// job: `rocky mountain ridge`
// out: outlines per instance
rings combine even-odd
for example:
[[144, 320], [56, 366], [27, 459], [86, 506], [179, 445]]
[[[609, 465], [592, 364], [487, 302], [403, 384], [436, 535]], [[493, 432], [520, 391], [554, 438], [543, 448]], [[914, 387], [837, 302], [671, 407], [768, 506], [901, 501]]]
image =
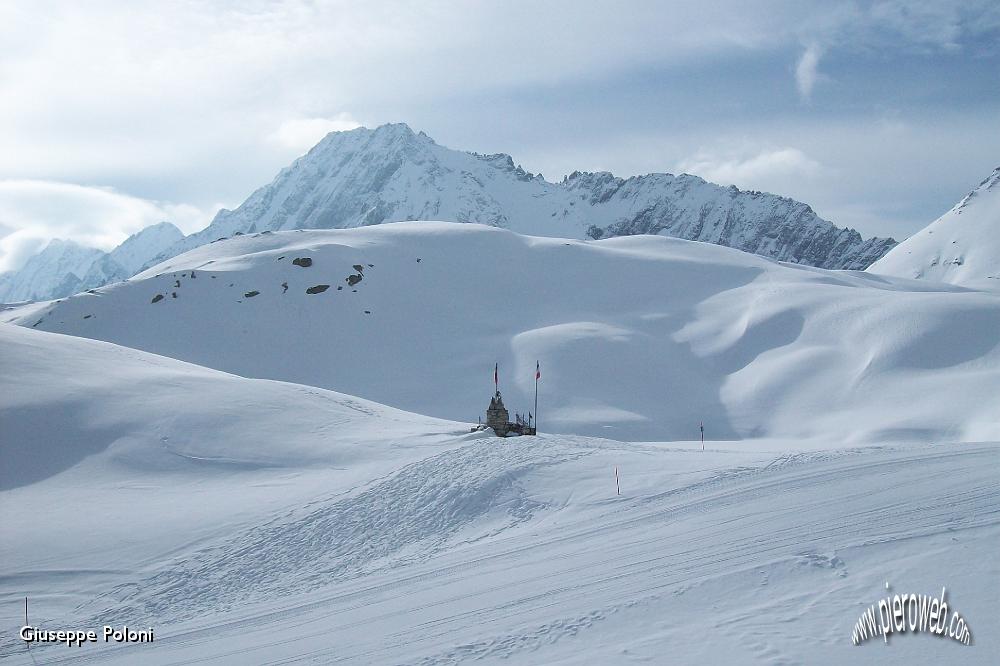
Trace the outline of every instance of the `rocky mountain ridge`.
[[818, 216], [807, 204], [773, 194], [715, 185], [693, 175], [660, 173], [622, 178], [608, 172], [574, 172], [556, 183], [529, 172], [504, 153], [484, 154], [448, 149], [402, 123], [330, 133], [306, 154], [279, 172], [272, 182], [256, 190], [235, 210], [222, 209], [207, 228], [184, 238], [171, 224], [171, 232], [157, 225], [141, 232], [156, 242], [143, 244], [142, 263], [123, 260], [113, 252], [102, 256], [94, 253], [86, 267], [69, 270], [51, 253], [36, 256], [21, 272], [0, 278], [0, 301], [55, 298], [128, 278], [142, 269], [218, 239], [240, 234], [297, 229], [351, 228], [398, 221], [429, 220], [485, 224], [535, 236], [588, 239], [645, 234], [661, 235], [727, 246], [779, 260], [830, 269], [865, 269], [897, 244], [892, 238], [863, 238], [856, 230], [838, 227]]
[[440, 146], [424, 133], [415, 133], [403, 123], [328, 134], [314, 149], [281, 171], [271, 183], [257, 190], [236, 210], [221, 210], [209, 227], [183, 240], [159, 259], [165, 259], [221, 237], [271, 230], [349, 228], [396, 221], [431, 220], [482, 223], [532, 235], [586, 239], [639, 234], [658, 234], [728, 246], [780, 260], [833, 269], [864, 269], [896, 245], [892, 238], [863, 239], [854, 229], [842, 229], [819, 217], [808, 205], [785, 197], [712, 184], [692, 175], [653, 174], [621, 178], [607, 172], [574, 172], [556, 184], [523, 169], [509, 155], [460, 152]]

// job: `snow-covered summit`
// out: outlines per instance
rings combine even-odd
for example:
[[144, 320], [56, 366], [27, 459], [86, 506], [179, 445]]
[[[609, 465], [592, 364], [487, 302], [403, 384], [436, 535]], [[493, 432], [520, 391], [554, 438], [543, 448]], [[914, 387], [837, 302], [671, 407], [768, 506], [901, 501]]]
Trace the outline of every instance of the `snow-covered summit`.
[[103, 255], [94, 262], [81, 282], [80, 289], [95, 288], [107, 284], [127, 279], [142, 269], [147, 262], [178, 242], [185, 236], [175, 225], [165, 221], [145, 228], [130, 237], [110, 252]]
[[1000, 166], [950, 210], [921, 231], [907, 239], [870, 267], [869, 272], [905, 277], [941, 281], [965, 286], [1000, 288]]
[[131, 236], [108, 254], [127, 272], [129, 277], [142, 269], [152, 256], [162, 252], [162, 248], [174, 243], [183, 238], [183, 234], [176, 226], [169, 222], [163, 221], [145, 228]]
[[481, 223], [533, 235], [582, 239], [641, 234], [657, 234], [715, 243], [785, 261], [836, 269], [863, 269], [895, 245], [893, 239], [863, 239], [855, 230], [839, 228], [818, 216], [808, 205], [781, 196], [714, 185], [692, 175], [653, 174], [622, 179], [609, 173], [574, 173], [556, 184], [523, 169], [508, 155], [470, 153], [443, 148], [422, 132], [416, 134], [406, 124], [391, 124], [372, 129], [363, 128], [331, 133], [234, 210], [221, 210], [208, 228], [189, 237], [160, 257], [164, 259], [221, 237], [269, 230], [347, 228], [397, 221], [434, 220]]
[[57, 239], [52, 239], [41, 252], [31, 257], [19, 270], [6, 273], [0, 277], [0, 302], [13, 302], [56, 298], [74, 293], [79, 290], [81, 280], [96, 260], [104, 254], [99, 250], [81, 245], [72, 241]]
[[71, 271], [46, 254], [24, 271], [0, 277], [0, 301], [56, 298], [125, 279], [141, 269], [220, 238], [263, 231], [348, 228], [400, 221], [429, 220], [485, 224], [532, 235], [577, 239], [649, 234], [710, 242], [784, 261], [834, 269], [864, 269], [895, 245], [893, 238], [862, 238], [855, 230], [840, 228], [818, 216], [808, 205], [782, 196], [715, 185], [693, 175], [660, 173], [621, 178], [607, 172], [574, 172], [555, 184], [525, 170], [507, 153], [482, 154], [448, 149], [402, 123], [330, 133], [307, 153], [279, 172], [271, 183], [257, 190], [235, 210], [222, 209], [206, 229], [184, 238], [174, 226], [164, 222], [144, 230], [107, 255], [89, 254], [91, 263]]

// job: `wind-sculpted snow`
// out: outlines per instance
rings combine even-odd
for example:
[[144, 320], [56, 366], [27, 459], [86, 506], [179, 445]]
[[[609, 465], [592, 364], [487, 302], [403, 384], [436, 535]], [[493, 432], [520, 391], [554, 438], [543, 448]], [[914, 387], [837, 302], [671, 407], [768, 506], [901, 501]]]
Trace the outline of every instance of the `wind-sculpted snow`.
[[[39, 332], [0, 323], [0, 364], [4, 369], [0, 405], [4, 430], [0, 442], [0, 490], [17, 489], [39, 483], [83, 465], [109, 466], [136, 474], [172, 474], [206, 467], [232, 472], [268, 469], [292, 470], [311, 465], [342, 467], [362, 456], [369, 460], [379, 452], [368, 449], [372, 422], [379, 423], [380, 438], [394, 430], [411, 442], [421, 442], [425, 434], [456, 429], [456, 424], [420, 417], [363, 400], [315, 388], [277, 382], [250, 380], [107, 343]], [[336, 432], [344, 439], [332, 447], [328, 445], [329, 432]], [[403, 452], [381, 452], [398, 461]]]
[[[993, 664], [1000, 645], [990, 627], [999, 575], [993, 554], [1000, 531], [1000, 448], [996, 442], [870, 440], [848, 447], [832, 426], [827, 438], [719, 442], [632, 443], [555, 434], [506, 439], [319, 388], [235, 376], [116, 345], [0, 324], [0, 411], [4, 470], [44, 462], [48, 473], [0, 489], [0, 617], [0, 657], [6, 663], [318, 663], [413, 664], [502, 663], [911, 663], [918, 662]], [[888, 592], [938, 593], [942, 587], [971, 626], [973, 646], [900, 634], [887, 645], [852, 646], [851, 631], [860, 611]], [[31, 624], [47, 628], [153, 627], [157, 640], [144, 644], [32, 645], [30, 656], [18, 636], [25, 595], [31, 598]], [[592, 320], [535, 334], [549, 343], [565, 334], [626, 344], [636, 333]], [[769, 355], [792, 353], [806, 329], [723, 361], [737, 375]], [[899, 358], [882, 354], [858, 310], [851, 319], [875, 377]], [[717, 327], [710, 307], [701, 342], [709, 350], [738, 338], [736, 327]], [[989, 378], [991, 364], [956, 354], [946, 360]], [[988, 297], [971, 291], [928, 292], [923, 297], [955, 296], [961, 306]], [[384, 256], [365, 266], [362, 289], [392, 264]], [[800, 420], [823, 418], [809, 402], [792, 403]], [[948, 391], [936, 390], [933, 399], [947, 404], [962, 387], [945, 379]], [[881, 341], [910, 362], [914, 352], [896, 343], [921, 337]], [[301, 273], [322, 269], [329, 257], [317, 251]], [[905, 378], [947, 372], [906, 364]], [[855, 405], [851, 418], [883, 423]], [[778, 275], [764, 271], [770, 289], [781, 289]], [[215, 260], [247, 266], [244, 254]], [[940, 307], [928, 299], [924, 316]]]
[[1000, 388], [1000, 298], [946, 286], [783, 264], [719, 246], [661, 237], [619, 237], [590, 242], [530, 237], [480, 225], [412, 222], [348, 230], [267, 232], [212, 243], [153, 268], [127, 282], [55, 303], [37, 304], [5, 312], [4, 318], [28, 327], [105, 340], [242, 375], [325, 387], [418, 413], [475, 423], [489, 401], [494, 363], [499, 362], [502, 389], [508, 407], [524, 415], [534, 409], [534, 367], [541, 361], [539, 416], [543, 430], [634, 440], [697, 438], [699, 421], [713, 437], [738, 438], [768, 436], [921, 439], [940, 437], [977, 440], [1000, 437], [993, 411], [982, 397]]

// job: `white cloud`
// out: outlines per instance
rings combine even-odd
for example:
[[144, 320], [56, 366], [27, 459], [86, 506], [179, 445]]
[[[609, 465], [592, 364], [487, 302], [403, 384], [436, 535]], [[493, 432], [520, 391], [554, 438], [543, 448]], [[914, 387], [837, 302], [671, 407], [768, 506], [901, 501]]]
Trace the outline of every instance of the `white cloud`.
[[817, 68], [822, 54], [822, 49], [815, 43], [809, 45], [802, 54], [797, 64], [795, 71], [796, 84], [801, 98], [808, 102], [811, 98], [813, 89], [820, 75]]
[[[70, 3], [45, 0], [0, 1], [0, 74], [4, 103], [0, 104], [0, 178], [110, 184], [150, 200], [189, 202], [201, 211], [220, 201], [237, 204], [328, 130], [345, 128], [355, 118], [374, 124], [402, 120], [454, 148], [513, 152], [526, 166], [551, 176], [582, 168], [606, 168], [623, 174], [659, 170], [724, 133], [754, 134], [760, 145], [797, 146], [831, 166], [850, 157], [868, 182], [884, 178], [885, 169], [873, 171], [867, 151], [846, 155], [840, 146], [824, 151], [778, 134], [798, 115], [809, 113], [808, 136], [828, 134], [829, 120], [847, 116], [868, 103], [894, 103], [896, 98], [873, 99], [864, 85], [845, 87], [823, 114], [767, 92], [773, 75], [793, 66], [802, 98], [823, 91], [823, 73], [839, 76], [844, 59], [878, 54], [940, 52], [961, 58], [972, 35], [986, 42], [1000, 21], [995, 0], [876, 0], [866, 3], [772, 0], [743, 4], [680, 0], [669, 3], [631, 3], [627, 12], [614, 4], [588, 4], [584, 10], [573, 1], [484, 3], [305, 0], [253, 0], [206, 3], [130, 3], [128, 12], [115, 0]], [[974, 95], [953, 95], [914, 65], [900, 79], [941, 87], [935, 104], [978, 104], [983, 115], [995, 114], [996, 98], [984, 86]], [[734, 77], [754, 83], [732, 91], [718, 116], [712, 89], [735, 84]], [[957, 137], [963, 150], [984, 151], [992, 146], [963, 127]], [[890, 171], [929, 174], [926, 149], [922, 163], [893, 161]], [[937, 177], [950, 177], [967, 162], [954, 160], [936, 170]], [[941, 123], [913, 140], [924, 145], [944, 129]], [[913, 176], [907, 198], [927, 189]], [[924, 112], [919, 105], [907, 109], [907, 116]], [[766, 120], [762, 132], [749, 127]], [[857, 197], [841, 189], [844, 200]]]
[[[177, 200], [228, 199], [259, 184], [287, 162], [290, 145], [302, 151], [324, 121], [344, 121], [338, 114], [347, 109], [370, 122], [411, 121], [418, 115], [443, 117], [439, 126], [454, 122], [444, 114], [455, 99], [505, 95], [520, 88], [599, 80], [639, 66], [669, 64], [679, 68], [707, 54], [768, 48], [777, 27], [771, 16], [798, 13], [794, 6], [770, 12], [691, 2], [664, 7], [640, 3], [623, 12], [614, 6], [592, 6], [582, 13], [574, 3], [411, 3], [389, 0], [361, 4], [285, 0], [232, 3], [137, 3], [124, 13], [118, 1], [44, 4], [39, 0], [25, 0], [0, 12], [0, 73], [6, 102], [0, 106], [0, 178], [37, 178], [75, 182], [119, 182], [122, 174], [159, 188], [155, 196]], [[211, 177], [183, 180], [194, 168]], [[481, 126], [483, 117], [459, 120]], [[163, 192], [171, 180], [178, 191]]]
[[32, 254], [40, 250], [52, 238], [69, 239], [84, 245], [106, 250], [112, 249], [132, 234], [151, 224], [166, 220], [173, 223], [186, 233], [204, 228], [214, 211], [202, 210], [190, 205], [158, 202], [131, 196], [109, 188], [83, 186], [69, 183], [38, 180], [0, 180], [0, 225], [12, 231], [0, 239], [0, 271], [17, 269]]
[[275, 132], [269, 135], [269, 139], [284, 147], [301, 152], [307, 151], [329, 133], [350, 130], [362, 126], [349, 113], [343, 112], [330, 117], [306, 118], [297, 118], [283, 122]]
[[33, 255], [41, 251], [50, 240], [40, 236], [32, 229], [21, 229], [8, 234], [0, 238], [0, 273], [19, 268]]
[[735, 185], [744, 189], [766, 190], [780, 193], [789, 192], [788, 181], [812, 179], [821, 173], [822, 169], [821, 165], [797, 148], [787, 147], [771, 150], [763, 150], [749, 156], [718, 155], [703, 151], [679, 164], [676, 170], [697, 175], [711, 182], [727, 185]]

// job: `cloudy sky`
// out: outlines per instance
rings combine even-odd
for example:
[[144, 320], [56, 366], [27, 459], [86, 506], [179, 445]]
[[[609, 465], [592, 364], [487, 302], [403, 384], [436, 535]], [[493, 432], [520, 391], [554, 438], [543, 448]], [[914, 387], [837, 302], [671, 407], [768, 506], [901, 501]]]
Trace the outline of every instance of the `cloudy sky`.
[[995, 1], [761, 2], [406, 2], [255, 1], [223, 2], [56, 2], [7, 0], [0, 9], [0, 270], [15, 268], [54, 236], [108, 249], [147, 224], [168, 218], [188, 233], [204, 226], [220, 206], [233, 207], [329, 131], [402, 120], [449, 148], [509, 153], [525, 168], [555, 180], [574, 170], [610, 170], [621, 176], [657, 171], [696, 173], [708, 180], [787, 195], [810, 203], [822, 216], [870, 235], [907, 236], [940, 215], [1000, 164], [1000, 7]]

